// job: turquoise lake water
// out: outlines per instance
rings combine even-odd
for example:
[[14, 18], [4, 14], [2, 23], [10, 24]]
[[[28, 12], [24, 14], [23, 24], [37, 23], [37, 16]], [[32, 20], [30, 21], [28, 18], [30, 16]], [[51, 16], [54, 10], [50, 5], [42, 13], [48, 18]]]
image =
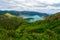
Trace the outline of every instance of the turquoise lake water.
[[34, 22], [39, 20], [43, 20], [45, 19], [37, 15], [34, 16], [20, 16], [24, 18], [24, 19], [27, 18], [34, 18], [32, 19], [31, 19], [27, 22]]

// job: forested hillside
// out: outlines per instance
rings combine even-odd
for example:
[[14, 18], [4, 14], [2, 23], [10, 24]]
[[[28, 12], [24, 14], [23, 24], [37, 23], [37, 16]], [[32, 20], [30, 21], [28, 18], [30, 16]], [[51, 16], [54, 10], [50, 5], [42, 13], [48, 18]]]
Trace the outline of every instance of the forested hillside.
[[58, 13], [54, 13], [56, 14], [51, 15], [47, 18], [45, 20], [41, 20], [31, 23], [29, 23], [25, 20], [24, 19], [17, 16], [12, 15], [8, 13], [6, 14], [0, 15], [0, 40], [60, 40], [60, 12]]

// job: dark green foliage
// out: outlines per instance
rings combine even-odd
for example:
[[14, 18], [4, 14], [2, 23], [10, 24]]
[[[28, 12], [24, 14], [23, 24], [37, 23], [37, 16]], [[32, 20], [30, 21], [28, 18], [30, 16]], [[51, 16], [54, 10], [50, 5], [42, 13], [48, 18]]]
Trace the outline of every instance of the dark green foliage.
[[[55, 15], [58, 15], [58, 14], [54, 14], [53, 17], [52, 16], [48, 17], [47, 19], [49, 20], [40, 20], [40, 21], [37, 21], [33, 23], [27, 23], [25, 20], [16, 16], [15, 17], [10, 17], [5, 15], [0, 15], [0, 40], [60, 40], [60, 18], [59, 18], [56, 16], [56, 17], [54, 17]], [[57, 17], [58, 19], [56, 19]], [[51, 19], [48, 19], [51, 18]], [[60, 14], [59, 15], [60, 15]], [[53, 21], [52, 21], [53, 20]]]
[[9, 30], [10, 29], [15, 29], [24, 22], [22, 18], [14, 17], [12, 17], [10, 18], [4, 15], [0, 15], [0, 25], [4, 27], [4, 28]]

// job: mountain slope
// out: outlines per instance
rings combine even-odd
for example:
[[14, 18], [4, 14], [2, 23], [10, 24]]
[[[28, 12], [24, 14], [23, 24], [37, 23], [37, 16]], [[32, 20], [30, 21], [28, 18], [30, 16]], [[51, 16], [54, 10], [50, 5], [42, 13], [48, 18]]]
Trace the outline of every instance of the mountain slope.
[[60, 12], [56, 13], [52, 15], [51, 15], [46, 19], [49, 20], [60, 20]]

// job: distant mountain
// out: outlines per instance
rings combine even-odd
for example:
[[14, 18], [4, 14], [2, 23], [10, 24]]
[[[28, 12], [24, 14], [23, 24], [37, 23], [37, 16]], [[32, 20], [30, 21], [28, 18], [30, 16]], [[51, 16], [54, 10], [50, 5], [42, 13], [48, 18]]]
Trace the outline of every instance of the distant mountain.
[[43, 13], [32, 11], [21, 11], [20, 13], [23, 15], [27, 15], [32, 16], [36, 15], [41, 16], [47, 16], [45, 17], [50, 16], [48, 14], [44, 13]]
[[20, 14], [19, 11], [11, 11], [13, 10], [9, 11], [4, 11], [0, 10], [0, 15], [7, 14], [5, 13], [10, 13], [10, 14], [18, 16]]
[[32, 16], [36, 15], [41, 16], [47, 16], [45, 17], [50, 16], [48, 14], [44, 13], [37, 12], [33, 11], [1, 11], [0, 9], [0, 15], [7, 13], [12, 13], [10, 14], [18, 16], [21, 15], [25, 15]]

